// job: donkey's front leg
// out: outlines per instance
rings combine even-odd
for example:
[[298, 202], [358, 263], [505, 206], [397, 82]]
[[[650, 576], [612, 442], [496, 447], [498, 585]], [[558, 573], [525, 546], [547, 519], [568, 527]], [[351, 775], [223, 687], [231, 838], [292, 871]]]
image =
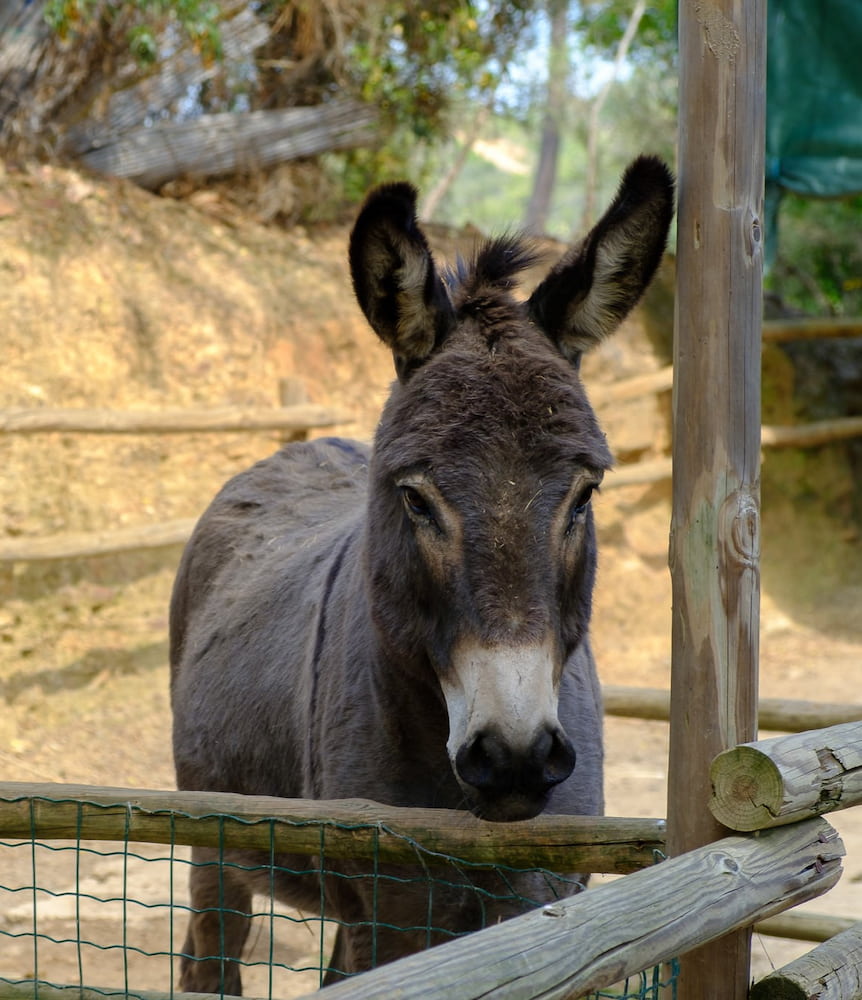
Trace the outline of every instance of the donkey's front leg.
[[242, 990], [239, 961], [250, 930], [252, 894], [246, 873], [219, 862], [219, 852], [209, 848], [193, 848], [190, 879], [191, 915], [187, 935], [180, 958], [180, 990], [184, 992], [218, 993], [241, 996]]

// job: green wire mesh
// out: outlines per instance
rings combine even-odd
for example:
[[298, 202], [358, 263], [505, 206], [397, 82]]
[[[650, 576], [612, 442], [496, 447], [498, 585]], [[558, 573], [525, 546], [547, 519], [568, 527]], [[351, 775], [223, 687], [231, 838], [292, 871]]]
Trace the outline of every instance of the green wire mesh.
[[[191, 850], [174, 842], [171, 814], [164, 816], [170, 828], [167, 845], [84, 841], [80, 836], [73, 840], [0, 840], [0, 997], [61, 997], [74, 990], [76, 1000], [118, 995], [157, 1000], [179, 994], [178, 965], [190, 909], [187, 889]], [[316, 991], [324, 974], [338, 921], [322, 907], [322, 914], [303, 914], [280, 903], [272, 894], [255, 897], [252, 930], [241, 964], [244, 995], [284, 1000]], [[411, 841], [417, 860], [414, 873], [394, 875], [379, 870], [375, 861], [369, 862], [369, 874], [380, 880], [426, 884], [430, 911], [435, 886], [472, 884], [480, 902], [518, 896], [510, 876], [524, 871], [535, 872], [552, 894], [561, 897], [578, 890], [577, 884], [545, 870], [494, 867], [497, 877], [491, 890], [470, 875], [486, 868], [428, 850]], [[670, 1000], [675, 997], [676, 963], [647, 971], [593, 997], [629, 1000]], [[257, 869], [268, 873], [271, 885], [279, 872], [273, 848]], [[452, 931], [423, 925], [429, 943], [433, 935], [456, 936]], [[320, 821], [321, 859], [325, 858], [325, 832], [331, 821]], [[205, 864], [248, 868], [222, 858]], [[108, 808], [97, 803], [76, 799], [80, 807]], [[324, 861], [309, 872], [319, 876]], [[546, 900], [526, 900], [535, 906]], [[378, 831], [376, 823], [364, 828]], [[297, 869], [280, 869], [293, 875]]]

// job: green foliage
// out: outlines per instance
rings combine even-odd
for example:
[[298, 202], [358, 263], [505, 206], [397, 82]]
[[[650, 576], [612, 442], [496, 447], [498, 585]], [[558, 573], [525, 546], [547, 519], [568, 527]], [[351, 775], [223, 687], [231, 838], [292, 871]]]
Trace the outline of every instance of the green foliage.
[[[659, 62], [670, 67], [675, 61], [677, 46], [677, 0], [657, 0], [646, 8], [629, 51], [629, 60], [634, 63]], [[585, 0], [576, 6], [574, 27], [583, 37], [586, 43], [596, 54], [605, 58], [611, 58], [627, 26], [632, 10], [632, 0]]]
[[779, 233], [776, 262], [765, 282], [767, 289], [776, 293], [785, 304], [813, 315], [862, 316], [862, 242], [859, 235], [859, 220], [862, 215], [862, 196], [828, 200], [786, 194], [782, 201], [779, 218]]
[[130, 50], [139, 62], [147, 65], [155, 63], [159, 59], [158, 32], [169, 17], [173, 19], [206, 60], [221, 58], [222, 52], [218, 25], [221, 14], [218, 3], [213, 0], [136, 0], [132, 3], [122, 4], [105, 3], [100, 0], [47, 0], [45, 7], [45, 20], [64, 40], [90, 27], [97, 16], [109, 21], [121, 16], [128, 21], [127, 38]]
[[450, 0], [433, 5], [390, 2], [384, 3], [379, 24], [356, 38], [349, 48], [353, 79], [361, 96], [383, 108], [394, 124], [408, 127], [418, 139], [428, 139], [444, 133], [453, 97], [480, 102], [486, 101], [504, 77], [511, 55], [528, 30], [529, 17], [536, 5], [535, 0], [514, 0], [492, 3], [469, 0]]

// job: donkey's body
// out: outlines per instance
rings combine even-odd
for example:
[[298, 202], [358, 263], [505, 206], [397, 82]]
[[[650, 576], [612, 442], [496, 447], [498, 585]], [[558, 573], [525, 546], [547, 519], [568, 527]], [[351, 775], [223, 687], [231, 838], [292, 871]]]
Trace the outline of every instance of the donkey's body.
[[[464, 808], [493, 820], [519, 819], [542, 811], [598, 815], [603, 808], [600, 694], [587, 634], [596, 551], [589, 499], [611, 457], [576, 374], [580, 352], [611, 331], [640, 295], [658, 263], [670, 217], [671, 181], [660, 163], [643, 159], [630, 168], [618, 199], [584, 244], [564, 259], [525, 305], [509, 295], [513, 276], [532, 260], [514, 240], [500, 240], [479, 252], [472, 268], [443, 284], [413, 218], [413, 191], [400, 184], [371, 197], [353, 232], [351, 262], [357, 296], [374, 329], [392, 347], [399, 376], [378, 428], [373, 453], [357, 443], [333, 439], [289, 446], [227, 484], [201, 520], [183, 558], [172, 603], [174, 746], [179, 787], [310, 798], [363, 797], [397, 805]], [[425, 888], [328, 877], [325, 884], [328, 913], [361, 926], [340, 927], [331, 965], [344, 973], [367, 968], [373, 958], [389, 960], [426, 944], [425, 931], [372, 930], [367, 922], [415, 927], [428, 919]], [[212, 868], [193, 868], [192, 904], [197, 910], [220, 905], [234, 913], [193, 915], [183, 961], [183, 990], [240, 992], [237, 959], [246, 938], [252, 891], [268, 891], [270, 878], [228, 869], [221, 887]], [[455, 932], [516, 912], [523, 902], [480, 903], [468, 890], [435, 888], [431, 923]], [[301, 908], [320, 905], [319, 883], [280, 874], [275, 891]], [[525, 875], [516, 888], [537, 901], [548, 891]], [[283, 868], [307, 868], [307, 859], [279, 858]], [[227, 963], [200, 960], [216, 953], [223, 937]]]

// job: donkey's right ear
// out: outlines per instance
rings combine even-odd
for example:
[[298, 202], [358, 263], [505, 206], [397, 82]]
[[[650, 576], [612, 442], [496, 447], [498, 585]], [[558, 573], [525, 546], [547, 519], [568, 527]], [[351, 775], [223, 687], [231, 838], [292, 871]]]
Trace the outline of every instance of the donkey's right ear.
[[445, 286], [438, 274], [426, 239], [416, 223], [417, 191], [409, 184], [401, 182], [382, 186], [370, 194], [357, 219], [350, 238], [349, 257], [354, 290], [359, 304], [372, 327], [393, 352], [398, 377], [404, 381], [415, 368], [419, 367], [444, 340], [454, 321], [454, 310]]

